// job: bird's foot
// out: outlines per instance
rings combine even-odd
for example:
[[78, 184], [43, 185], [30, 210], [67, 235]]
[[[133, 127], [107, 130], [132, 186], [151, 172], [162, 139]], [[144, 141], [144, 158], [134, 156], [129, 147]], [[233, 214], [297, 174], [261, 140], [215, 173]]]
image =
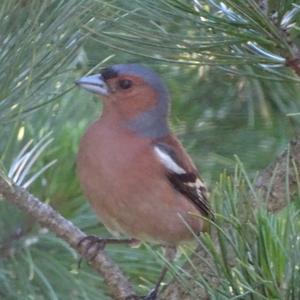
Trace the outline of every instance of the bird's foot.
[[141, 299], [143, 300], [156, 300], [157, 298], [158, 290], [155, 288], [151, 290], [146, 296]]
[[94, 235], [88, 235], [90, 236], [86, 236], [79, 241], [77, 245], [80, 248], [84, 243], [85, 245], [84, 251], [78, 262], [78, 267], [79, 269], [83, 258], [84, 257], [85, 257], [90, 261], [94, 260], [100, 250], [104, 250], [105, 247], [107, 243], [107, 239], [103, 239], [98, 237]]
[[85, 257], [90, 261], [94, 260], [97, 255], [99, 251], [104, 250], [106, 246], [108, 243], [113, 244], [127, 244], [135, 246], [139, 241], [135, 239], [125, 239], [105, 238], [101, 238], [94, 235], [88, 235], [90, 236], [86, 236], [80, 240], [77, 245], [80, 249], [84, 243], [86, 245], [85, 246], [83, 254], [78, 263], [78, 267], [79, 269], [82, 261], [82, 258]]

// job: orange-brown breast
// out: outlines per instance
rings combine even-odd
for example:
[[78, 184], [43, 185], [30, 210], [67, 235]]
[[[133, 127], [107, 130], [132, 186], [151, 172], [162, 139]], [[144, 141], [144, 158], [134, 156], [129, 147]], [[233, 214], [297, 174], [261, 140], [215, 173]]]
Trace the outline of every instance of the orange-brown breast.
[[181, 218], [185, 219], [196, 232], [202, 231], [203, 227], [202, 220], [193, 216], [189, 213], [200, 214], [194, 205], [181, 194], [174, 190], [165, 176], [164, 169], [154, 155], [150, 139], [144, 139], [138, 138], [119, 126], [112, 119], [111, 124], [105, 124], [105, 118], [94, 123], [87, 131], [81, 140], [78, 158], [78, 172], [82, 188], [94, 209], [108, 229], [142, 240], [173, 245], [192, 238], [191, 234]]

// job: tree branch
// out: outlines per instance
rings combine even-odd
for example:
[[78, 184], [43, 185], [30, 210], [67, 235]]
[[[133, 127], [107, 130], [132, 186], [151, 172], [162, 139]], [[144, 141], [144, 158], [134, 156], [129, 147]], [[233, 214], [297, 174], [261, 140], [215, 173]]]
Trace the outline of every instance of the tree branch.
[[[65, 241], [81, 255], [88, 259], [86, 252], [86, 244], [82, 242], [82, 245], [78, 246], [79, 241], [83, 239], [86, 235], [69, 221], [64, 218], [51, 207], [38, 199], [29, 193], [24, 189], [13, 184], [0, 172], [0, 194], [4, 199], [18, 207], [18, 208], [32, 216], [38, 223], [50, 230]], [[105, 282], [109, 288], [111, 293], [115, 299], [125, 300], [133, 300], [138, 298], [135, 294], [131, 285], [127, 279], [122, 273], [117, 265], [114, 264], [110, 258], [106, 255], [104, 251], [99, 251], [96, 257], [91, 262], [91, 266], [103, 277]]]

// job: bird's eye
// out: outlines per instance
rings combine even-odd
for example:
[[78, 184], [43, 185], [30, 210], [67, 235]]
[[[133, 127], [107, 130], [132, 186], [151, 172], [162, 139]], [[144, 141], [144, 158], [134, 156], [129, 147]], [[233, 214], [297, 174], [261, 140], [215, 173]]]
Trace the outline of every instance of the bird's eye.
[[132, 86], [132, 82], [131, 80], [123, 79], [125, 80], [120, 80], [119, 82], [119, 86], [123, 89], [128, 89]]

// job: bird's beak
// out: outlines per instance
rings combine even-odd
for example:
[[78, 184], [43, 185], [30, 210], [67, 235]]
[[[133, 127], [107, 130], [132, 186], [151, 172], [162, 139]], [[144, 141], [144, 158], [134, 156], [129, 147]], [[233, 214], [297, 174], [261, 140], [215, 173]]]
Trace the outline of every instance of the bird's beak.
[[97, 75], [86, 76], [79, 79], [80, 80], [75, 81], [75, 84], [91, 92], [98, 94], [104, 95], [108, 95], [109, 91], [109, 89], [103, 78], [101, 74], [95, 74]]

